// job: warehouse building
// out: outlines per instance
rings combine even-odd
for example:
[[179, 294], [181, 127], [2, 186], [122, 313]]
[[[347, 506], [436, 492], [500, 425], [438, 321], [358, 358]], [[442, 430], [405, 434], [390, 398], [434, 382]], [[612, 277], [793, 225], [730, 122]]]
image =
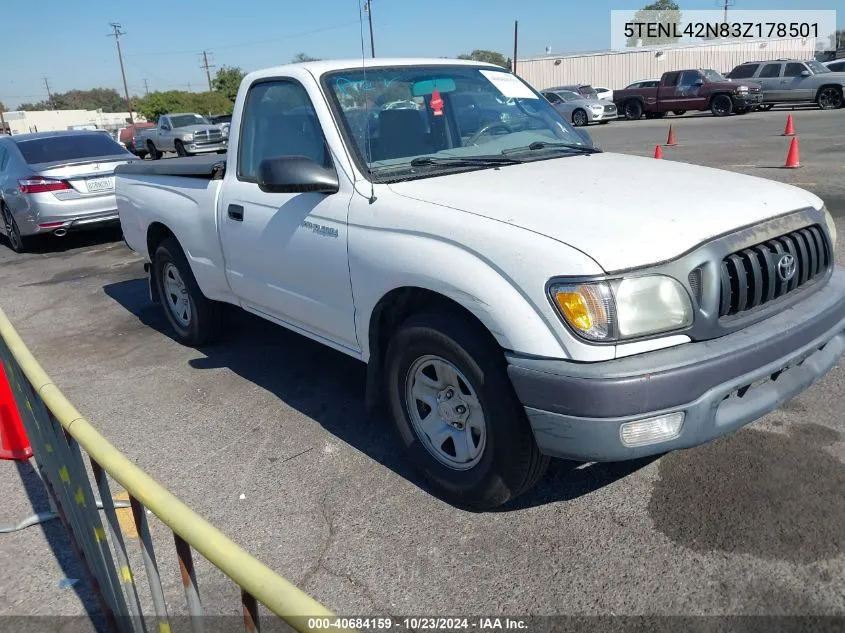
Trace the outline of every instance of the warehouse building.
[[791, 39], [768, 39], [737, 41], [713, 41], [697, 43], [633, 47], [629, 49], [564, 55], [548, 55], [519, 59], [517, 63], [517, 74], [538, 90], [556, 86], [584, 83], [616, 90], [621, 89], [635, 81], [660, 78], [664, 72], [689, 68], [709, 68], [725, 73], [744, 61], [786, 58], [813, 59], [816, 52], [816, 38], [795, 38]]
[[[6, 130], [14, 135], [33, 132], [58, 131], [72, 129], [104, 129], [112, 131], [126, 125], [129, 118], [129, 112], [108, 113], [97, 110], [56, 110], [54, 111], [11, 111], [3, 113]], [[133, 113], [136, 122], [146, 120]]]

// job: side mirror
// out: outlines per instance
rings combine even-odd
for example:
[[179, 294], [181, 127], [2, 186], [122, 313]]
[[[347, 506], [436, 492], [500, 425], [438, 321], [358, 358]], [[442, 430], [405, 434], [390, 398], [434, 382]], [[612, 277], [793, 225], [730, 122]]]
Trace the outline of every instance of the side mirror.
[[701, 78], [697, 78], [699, 79], [696, 79], [693, 85], [697, 86], [701, 86], [704, 84], [704, 80]]
[[328, 169], [303, 156], [281, 156], [265, 159], [259, 164], [258, 185], [262, 191], [270, 193], [296, 193], [313, 192], [331, 194], [339, 192], [339, 183], [337, 175], [334, 169]]
[[800, 76], [804, 77], [808, 77], [812, 75], [811, 74], [810, 71], [806, 70], [805, 70], [800, 73]]

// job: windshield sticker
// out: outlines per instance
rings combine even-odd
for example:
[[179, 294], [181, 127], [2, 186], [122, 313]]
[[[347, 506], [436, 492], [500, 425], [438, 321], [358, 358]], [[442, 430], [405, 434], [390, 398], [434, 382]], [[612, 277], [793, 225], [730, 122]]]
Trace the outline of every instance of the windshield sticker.
[[444, 102], [440, 95], [439, 91], [436, 88], [432, 93], [430, 104], [431, 109], [432, 108], [434, 116], [442, 116], [443, 114], [442, 107], [443, 109]]
[[507, 72], [480, 70], [479, 72], [485, 77], [501, 92], [503, 96], [510, 98], [518, 98], [537, 99], [538, 97], [523, 83], [515, 76]]

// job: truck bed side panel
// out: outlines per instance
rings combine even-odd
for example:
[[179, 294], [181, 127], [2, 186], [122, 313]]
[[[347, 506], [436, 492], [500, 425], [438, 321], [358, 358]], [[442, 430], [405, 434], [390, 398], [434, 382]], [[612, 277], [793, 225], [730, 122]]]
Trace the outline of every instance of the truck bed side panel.
[[120, 219], [126, 241], [131, 248], [151, 260], [155, 253], [148, 253], [147, 238], [150, 227], [155, 223], [163, 225], [175, 235], [186, 255], [201, 289], [207, 298], [224, 301], [234, 301], [226, 279], [224, 263], [217, 230], [217, 198], [222, 181], [191, 177], [118, 173], [115, 188]]

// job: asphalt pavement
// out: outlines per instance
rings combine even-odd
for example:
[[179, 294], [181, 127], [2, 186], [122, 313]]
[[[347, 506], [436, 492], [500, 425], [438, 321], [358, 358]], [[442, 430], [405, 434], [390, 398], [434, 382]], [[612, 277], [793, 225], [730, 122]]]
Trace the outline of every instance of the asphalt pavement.
[[[589, 465], [555, 460], [539, 487], [513, 505], [492, 513], [463, 512], [433, 497], [405, 459], [389, 420], [364, 412], [364, 365], [283, 329], [234, 310], [225, 341], [196, 351], [172, 340], [161, 312], [148, 300], [141, 262], [113, 232], [46, 240], [35, 253], [18, 256], [0, 245], [0, 303], [42, 365], [76, 406], [125, 454], [258, 558], [338, 613], [376, 615], [629, 614], [842, 614], [845, 610], [845, 369], [840, 366], [790, 404], [736, 433], [698, 448], [639, 462]], [[720, 120], [695, 115], [590, 127], [589, 131], [605, 150], [651, 155], [673, 124], [680, 145], [664, 149], [664, 159], [704, 164], [799, 184], [827, 198], [845, 236], [845, 112], [794, 111], [803, 167], [796, 170], [781, 169], [790, 140], [781, 136], [787, 112], [776, 110]], [[0, 537], [0, 614], [80, 614], [91, 601], [83, 583], [60, 582], [80, 574], [57, 522]], [[14, 522], [46, 502], [32, 471], [0, 461], [0, 523]], [[239, 614], [238, 591], [204, 560], [196, 572], [207, 611]], [[184, 598], [168, 529], [151, 521], [170, 609], [183, 613]], [[836, 260], [845, 262], [845, 240], [840, 240]], [[701, 195], [714, 195], [709, 182], [701, 182]], [[137, 539], [129, 535], [129, 548], [137, 552]], [[643, 195], [660, 195], [658, 184]]]

